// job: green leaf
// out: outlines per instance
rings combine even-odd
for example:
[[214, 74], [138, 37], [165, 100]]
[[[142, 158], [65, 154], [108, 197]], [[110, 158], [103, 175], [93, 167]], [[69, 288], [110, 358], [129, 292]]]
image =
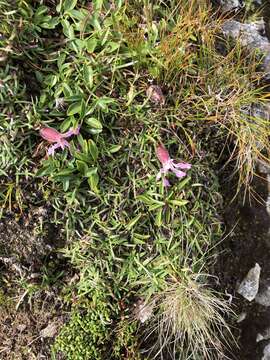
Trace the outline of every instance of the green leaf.
[[64, 178], [63, 185], [63, 189], [65, 192], [68, 191], [70, 183], [70, 179], [66, 178], [65, 180]]
[[82, 9], [79, 10], [81, 11], [77, 10], [67, 10], [65, 14], [68, 15], [74, 19], [82, 21], [85, 20], [86, 15], [87, 17], [88, 12], [86, 10]]
[[69, 98], [68, 97], [72, 96], [73, 93], [71, 88], [70, 87], [67, 83], [63, 83], [62, 85], [64, 96], [65, 94], [65, 98]]
[[53, 167], [49, 165], [44, 167], [43, 167], [38, 170], [35, 174], [36, 177], [41, 177], [46, 176], [52, 173], [53, 171]]
[[34, 17], [36, 20], [36, 18], [41, 17], [46, 13], [47, 13], [48, 9], [48, 7], [44, 5], [41, 6], [36, 9]]
[[160, 201], [153, 198], [147, 194], [144, 194], [137, 196], [137, 200], [138, 199], [144, 202], [145, 204], [150, 206], [150, 204], [153, 208], [153, 210], [156, 206], [158, 207], [163, 206], [166, 204], [162, 201]]
[[67, 114], [70, 116], [81, 112], [82, 102], [76, 102], [78, 103], [74, 103], [70, 105], [67, 111]]
[[187, 176], [188, 177], [186, 177], [180, 182], [178, 182], [177, 187], [178, 190], [182, 189], [191, 179], [191, 178]]
[[68, 20], [64, 19], [61, 22], [63, 28], [63, 32], [65, 36], [69, 38], [71, 40], [75, 38], [73, 26], [70, 24]]
[[67, 176], [73, 174], [74, 170], [74, 168], [69, 168], [67, 169], [63, 169], [63, 170], [58, 172], [57, 174], [56, 172], [56, 176], [60, 177], [63, 176]]
[[93, 53], [97, 45], [97, 39], [95, 38], [91, 38], [92, 39], [88, 39], [86, 42], [86, 47], [88, 52]]
[[109, 149], [108, 151], [111, 153], [115, 153], [119, 151], [121, 149], [121, 145], [112, 145]]
[[101, 123], [98, 119], [92, 117], [87, 119], [86, 118], [86, 123], [91, 127], [97, 129], [102, 130], [103, 127]]
[[99, 182], [99, 177], [97, 173], [95, 173], [91, 174], [88, 178], [88, 183], [92, 191], [93, 191], [97, 193], [99, 192], [97, 191], [99, 191], [97, 186]]
[[73, 47], [76, 48], [76, 51], [79, 52], [85, 49], [86, 45], [85, 41], [81, 39], [74, 39], [73, 43], [72, 44]]
[[97, 174], [97, 167], [90, 167], [92, 168], [88, 168], [88, 170], [86, 174], [85, 175], [86, 177], [90, 177], [94, 174]]
[[88, 139], [88, 146], [89, 152], [91, 155], [94, 161], [96, 161], [98, 157], [98, 149], [95, 143], [91, 138], [89, 141]]
[[73, 9], [76, 5], [77, 4], [77, 0], [65, 0], [63, 4], [63, 7], [64, 11], [68, 11]]
[[100, 133], [103, 131], [101, 129], [97, 129], [91, 128], [92, 129], [88, 129], [88, 130], [90, 133], [95, 135]]
[[155, 220], [155, 224], [159, 227], [162, 225], [163, 221], [162, 222], [163, 216], [163, 209], [161, 208], [159, 209], [158, 209]]
[[83, 73], [84, 79], [86, 83], [86, 86], [90, 88], [94, 87], [93, 86], [93, 70], [91, 66], [85, 64], [83, 67]]
[[99, 98], [96, 102], [96, 106], [97, 106], [105, 112], [108, 112], [109, 108], [108, 109], [108, 105], [114, 103], [114, 100], [110, 98], [106, 97], [103, 97]]
[[100, 10], [101, 10], [103, 4], [103, 0], [94, 0], [94, 7], [95, 11]]
[[40, 24], [41, 27], [45, 29], [53, 29], [58, 25], [59, 21], [59, 19], [55, 17], [56, 18], [52, 18], [45, 22], [42, 22], [42, 24]]
[[120, 43], [115, 42], [111, 41], [107, 43], [106, 48], [107, 52], [110, 53], [114, 52], [114, 51], [120, 47]]
[[63, 0], [60, 0], [57, 6], [56, 7], [56, 11], [59, 13], [60, 12], [62, 8], [62, 4]]
[[170, 204], [178, 206], [183, 206], [187, 204], [188, 203], [190, 202], [187, 200], [170, 200], [169, 203]]
[[140, 219], [142, 215], [143, 214], [139, 214], [129, 222], [126, 227], [128, 229], [126, 230], [131, 230], [134, 226]]
[[78, 160], [76, 161], [77, 167], [80, 173], [84, 176], [86, 176], [86, 175], [88, 171], [88, 166], [85, 162]]

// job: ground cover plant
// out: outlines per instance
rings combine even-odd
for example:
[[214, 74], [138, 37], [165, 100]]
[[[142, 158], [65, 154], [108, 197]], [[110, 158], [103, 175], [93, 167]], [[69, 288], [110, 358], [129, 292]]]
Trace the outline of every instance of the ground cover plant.
[[[9, 306], [13, 316], [21, 306], [28, 312], [37, 299], [42, 310], [49, 300], [62, 324], [53, 335], [46, 338], [50, 347], [45, 349], [45, 357], [59, 359], [137, 359], [150, 358], [207, 359], [222, 356], [224, 346], [232, 340], [225, 319], [230, 312], [225, 296], [217, 293], [217, 279], [211, 273], [216, 246], [222, 238], [223, 230], [219, 213], [223, 206], [216, 172], [218, 161], [224, 149], [231, 151], [227, 159], [233, 163], [239, 176], [239, 185], [248, 186], [254, 173], [257, 157], [267, 161], [269, 128], [266, 120], [252, 115], [254, 104], [265, 104], [266, 99], [261, 88], [257, 54], [249, 54], [237, 44], [227, 43], [221, 38], [221, 20], [207, 1], [87, 1], [65, 0], [61, 1], [28, 1], [1, 2], [0, 132], [1, 170], [0, 197], [2, 222], [12, 217], [27, 231], [29, 221], [38, 247], [25, 235], [16, 238], [10, 247], [1, 242], [1, 253], [3, 298], [19, 298]], [[8, 359], [19, 355], [37, 358], [44, 333], [35, 334], [32, 350], [26, 341], [15, 350], [7, 344], [0, 349]], [[13, 258], [11, 266], [23, 269], [9, 276], [9, 258]], [[33, 285], [33, 273], [39, 274]], [[35, 255], [35, 267], [31, 262]]]

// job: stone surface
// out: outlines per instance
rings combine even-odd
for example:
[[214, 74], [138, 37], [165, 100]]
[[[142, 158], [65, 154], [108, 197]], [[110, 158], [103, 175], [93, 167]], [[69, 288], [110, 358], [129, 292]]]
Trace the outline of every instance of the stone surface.
[[266, 306], [270, 306], [270, 282], [266, 283], [262, 286], [260, 286], [260, 289], [258, 293], [255, 298], [255, 302], [261, 305]]
[[44, 338], [48, 338], [46, 337], [52, 338], [56, 335], [57, 331], [57, 327], [58, 328], [56, 323], [52, 322], [53, 323], [49, 323], [45, 328], [40, 331], [40, 336]]
[[161, 87], [157, 85], [153, 85], [149, 86], [146, 92], [148, 98], [154, 103], [160, 105], [164, 105], [165, 103], [165, 98], [162, 91]]
[[243, 1], [239, 0], [220, 0], [219, 2], [220, 8], [221, 6], [222, 11], [227, 12], [232, 11], [236, 11], [243, 7]]
[[261, 267], [256, 263], [254, 267], [250, 269], [247, 275], [241, 283], [238, 288], [237, 292], [249, 301], [250, 301], [254, 300], [258, 292], [259, 287], [259, 283]]
[[235, 20], [229, 20], [225, 21], [222, 27], [223, 35], [231, 37], [236, 40], [239, 40], [241, 44], [251, 50], [259, 50], [264, 56], [262, 67], [266, 74], [270, 77], [270, 44], [266, 36], [261, 35], [265, 33], [265, 25], [263, 19], [252, 23], [241, 23]]
[[258, 333], [257, 337], [256, 338], [256, 342], [259, 342], [263, 340], [267, 340], [270, 339], [270, 327], [266, 328], [262, 333]]
[[264, 174], [269, 174], [270, 176], [270, 163], [267, 163], [266, 161], [259, 159], [257, 161], [257, 165], [259, 173]]
[[261, 360], [270, 360], [270, 343], [268, 343], [265, 347], [264, 349], [263, 356]]
[[144, 300], [140, 299], [134, 304], [134, 312], [135, 318], [141, 322], [141, 323], [145, 323], [152, 315], [153, 314], [153, 310], [154, 304], [147, 304]]

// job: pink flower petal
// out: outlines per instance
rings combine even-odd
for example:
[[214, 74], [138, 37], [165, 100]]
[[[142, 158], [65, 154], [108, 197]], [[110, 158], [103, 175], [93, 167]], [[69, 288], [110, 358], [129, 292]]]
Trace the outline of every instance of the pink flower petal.
[[70, 147], [70, 145], [68, 141], [64, 139], [61, 139], [61, 141], [59, 143], [62, 149], [63, 151], [65, 147]]
[[57, 148], [61, 147], [61, 144], [60, 143], [56, 143], [52, 145], [48, 148], [48, 155], [50, 155], [54, 156], [54, 153]]
[[59, 142], [62, 136], [57, 130], [52, 128], [47, 127], [45, 128], [41, 128], [39, 133], [41, 137], [49, 142]]
[[186, 173], [182, 171], [176, 169], [172, 169], [172, 170], [178, 178], [182, 178], [182, 177], [186, 176]]
[[162, 179], [162, 180], [164, 187], [169, 187], [170, 185], [169, 181], [165, 178]]
[[168, 152], [165, 147], [161, 144], [157, 147], [156, 152], [156, 154], [159, 160], [162, 164], [164, 164], [170, 160], [170, 157]]
[[177, 168], [184, 169], [189, 169], [191, 168], [191, 164], [187, 163], [173, 163], [173, 166]]
[[63, 138], [67, 138], [74, 135], [78, 135], [80, 130], [80, 126], [76, 127], [78, 128], [68, 130], [66, 133], [61, 134], [61, 135]]

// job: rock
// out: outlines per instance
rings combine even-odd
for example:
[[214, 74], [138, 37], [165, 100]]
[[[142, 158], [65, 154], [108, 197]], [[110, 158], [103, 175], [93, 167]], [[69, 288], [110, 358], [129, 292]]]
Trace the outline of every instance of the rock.
[[261, 360], [270, 360], [270, 343], [268, 343], [265, 347], [264, 349], [263, 356]]
[[255, 298], [255, 302], [261, 305], [266, 306], [270, 306], [270, 283], [266, 284], [262, 285], [264, 286], [260, 286], [260, 290], [256, 296]]
[[269, 163], [263, 160], [259, 159], [257, 161], [258, 172], [262, 174], [270, 174], [270, 163]]
[[22, 332], [28, 327], [24, 324], [19, 324], [18, 326], [17, 324], [17, 330], [20, 332]]
[[254, 267], [250, 269], [247, 275], [241, 283], [238, 288], [237, 292], [249, 301], [250, 301], [254, 300], [258, 292], [259, 287], [259, 283], [261, 267], [256, 263]]
[[152, 315], [153, 314], [153, 310], [154, 304], [148, 304], [141, 299], [139, 299], [135, 305], [135, 309], [134, 314], [135, 312], [135, 318], [141, 322], [142, 323], [146, 322]]
[[257, 337], [256, 338], [256, 342], [259, 342], [263, 340], [267, 340], [270, 339], [270, 327], [268, 328], [266, 328], [262, 333], [258, 333]]
[[252, 23], [241, 23], [235, 20], [229, 20], [225, 21], [222, 27], [223, 34], [232, 38], [240, 41], [241, 45], [246, 47], [251, 50], [259, 50], [264, 57], [264, 60], [262, 65], [263, 69], [268, 76], [270, 76], [270, 44], [267, 37], [261, 34], [265, 32], [265, 27], [264, 20], [262, 19]]
[[165, 98], [162, 91], [161, 87], [157, 85], [150, 85], [146, 92], [148, 98], [154, 103], [161, 106], [165, 104]]
[[239, 323], [245, 320], [247, 315], [247, 313], [246, 312], [242, 312], [238, 317], [236, 321], [238, 323]]
[[219, 3], [220, 7], [223, 12], [236, 11], [243, 7], [243, 1], [237, 0], [220, 0]]
[[52, 338], [56, 335], [57, 331], [57, 324], [53, 322], [51, 323], [49, 323], [45, 328], [40, 331], [40, 336], [44, 338]]

